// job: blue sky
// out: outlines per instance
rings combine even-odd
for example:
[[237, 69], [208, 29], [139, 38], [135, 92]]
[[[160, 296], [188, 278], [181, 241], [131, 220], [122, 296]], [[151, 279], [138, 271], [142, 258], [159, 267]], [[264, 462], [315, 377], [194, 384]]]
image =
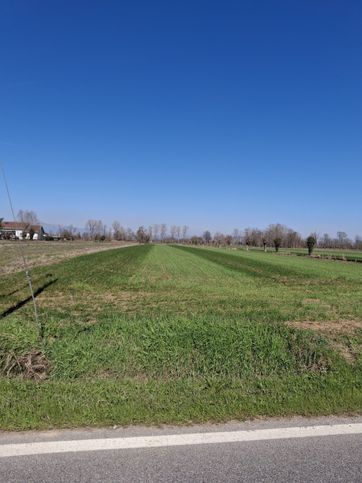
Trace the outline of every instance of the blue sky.
[[[249, 226], [263, 227], [270, 223], [281, 222], [293, 227], [302, 233], [344, 230], [350, 235], [362, 234], [362, 87], [362, 4], [358, 1], [199, 1], [58, 1], [14, 0], [0, 3], [0, 158], [5, 166], [16, 209], [34, 209], [43, 222], [83, 226], [88, 218], [100, 218], [109, 225], [115, 218], [132, 227], [153, 223], [188, 224], [193, 231], [216, 230], [228, 231]], [[10, 217], [3, 190], [1, 186], [1, 216]]]

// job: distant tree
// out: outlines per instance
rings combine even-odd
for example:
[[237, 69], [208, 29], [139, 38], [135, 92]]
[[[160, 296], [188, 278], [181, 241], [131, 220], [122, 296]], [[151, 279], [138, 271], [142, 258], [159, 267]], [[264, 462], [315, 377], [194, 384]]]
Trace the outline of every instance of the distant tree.
[[218, 246], [222, 246], [225, 245], [225, 236], [224, 234], [220, 232], [216, 232], [214, 235], [213, 239], [214, 243]]
[[282, 243], [282, 239], [281, 237], [277, 237], [273, 239], [273, 243], [275, 248], [275, 251], [278, 252], [280, 247], [281, 247]]
[[136, 238], [139, 244], [140, 243], [147, 243], [150, 241], [150, 237], [149, 235], [143, 226], [140, 226], [137, 231], [136, 234]]
[[89, 237], [94, 240], [100, 240], [102, 236], [105, 236], [105, 232], [106, 228], [102, 221], [101, 220], [89, 219], [86, 224], [85, 230], [89, 233]]
[[153, 227], [150, 225], [148, 229], [148, 232], [151, 243], [152, 242], [154, 238], [153, 231]]
[[306, 243], [308, 250], [308, 254], [311, 256], [313, 252], [315, 246], [317, 242], [317, 241], [314, 235], [311, 235], [307, 238]]
[[239, 229], [234, 228], [236, 229], [233, 230], [232, 239], [232, 243], [235, 245], [239, 245], [241, 242], [241, 235]]
[[354, 244], [356, 249], [361, 250], [362, 250], [362, 238], [360, 236], [356, 236], [355, 240], [355, 244]]
[[347, 233], [346, 233], [342, 231], [338, 231], [337, 233], [337, 237], [340, 242], [343, 243], [348, 237]]
[[210, 244], [212, 240], [212, 236], [209, 230], [206, 230], [203, 234], [203, 239], [206, 244]]
[[341, 248], [347, 248], [351, 246], [351, 242], [348, 237], [347, 233], [340, 231], [338, 232], [337, 233], [338, 247]]
[[182, 239], [185, 241], [187, 237], [188, 228], [190, 228], [186, 225], [183, 225], [182, 230]]
[[268, 251], [267, 250], [267, 240], [265, 236], [262, 238], [262, 241], [264, 252]]
[[124, 228], [122, 226], [119, 221], [115, 221], [112, 223], [113, 235], [114, 240], [120, 241], [125, 240], [126, 236]]
[[232, 235], [226, 235], [225, 238], [225, 244], [228, 246], [230, 246], [232, 243], [233, 238]]
[[34, 211], [24, 210], [20, 209], [17, 215], [18, 222], [19, 221], [25, 223], [29, 225], [34, 225], [39, 223], [39, 220], [37, 215]]
[[270, 245], [274, 246], [276, 252], [278, 252], [280, 247], [282, 246], [286, 239], [286, 237], [288, 233], [288, 228], [283, 225], [279, 224], [272, 224], [267, 228], [266, 232], [266, 236], [269, 241]]
[[159, 238], [160, 226], [158, 224], [154, 224], [153, 227], [153, 237], [155, 241], [156, 239], [156, 242]]
[[295, 231], [291, 229], [288, 229], [286, 234], [285, 235], [285, 245], [289, 248], [295, 248], [302, 245], [302, 239], [300, 235]]
[[125, 240], [130, 241], [134, 241], [136, 239], [136, 235], [135, 234], [131, 228], [127, 228], [125, 234]]
[[260, 229], [256, 228], [250, 228], [246, 230], [247, 232], [246, 234], [248, 239], [249, 245], [253, 246], [258, 247], [262, 245], [262, 241], [263, 233]]
[[329, 234], [327, 233], [325, 233], [322, 238], [320, 242], [321, 246], [324, 248], [332, 248], [333, 242], [333, 241]]
[[176, 238], [177, 234], [177, 227], [176, 225], [172, 225], [170, 228], [170, 235], [173, 242]]
[[167, 234], [167, 225], [165, 224], [161, 224], [160, 227], [160, 233], [161, 241], [165, 241]]
[[190, 240], [191, 242], [191, 244], [195, 245], [199, 245], [203, 243], [203, 238], [196, 236], [192, 236]]
[[243, 236], [245, 247], [246, 245], [246, 250], [249, 250], [249, 246], [251, 245], [251, 235], [252, 229], [248, 228], [247, 227], [244, 231], [244, 236]]
[[68, 225], [70, 226], [59, 226], [58, 230], [58, 234], [60, 238], [67, 240], [73, 240], [76, 238], [77, 234], [77, 229], [72, 225]]
[[176, 229], [176, 236], [178, 244], [180, 242], [181, 234], [181, 226], [177, 226]]

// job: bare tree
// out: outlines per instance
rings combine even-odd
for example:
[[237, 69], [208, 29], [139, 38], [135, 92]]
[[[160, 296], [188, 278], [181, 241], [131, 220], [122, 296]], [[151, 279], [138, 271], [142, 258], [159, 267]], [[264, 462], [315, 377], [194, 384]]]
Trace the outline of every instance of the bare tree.
[[70, 226], [59, 226], [58, 231], [59, 237], [66, 240], [74, 240], [77, 236], [77, 229], [72, 225], [68, 225]]
[[158, 224], [154, 224], [153, 227], [153, 237], [155, 241], [156, 239], [156, 242], [159, 238], [160, 226]]
[[275, 251], [278, 252], [280, 247], [282, 246], [287, 234], [288, 230], [284, 225], [278, 224], [271, 224], [273, 225], [269, 225], [268, 229], [266, 231], [267, 237], [269, 241], [269, 243], [275, 247]]
[[150, 241], [150, 237], [149, 235], [143, 226], [140, 226], [137, 231], [136, 236], [137, 241], [140, 243], [147, 243]]
[[[286, 234], [285, 235], [285, 245], [289, 248], [295, 248], [302, 245], [303, 244], [301, 236], [295, 231], [291, 229], [288, 229]], [[318, 235], [314, 234], [314, 237], [317, 241], [317, 236]]]
[[166, 239], [167, 233], [167, 225], [165, 224], [161, 224], [160, 227], [160, 233], [161, 241], [164, 241]]
[[181, 226], [177, 226], [176, 229], [176, 234], [178, 244], [180, 242], [181, 234]]
[[177, 227], [176, 225], [172, 225], [170, 228], [170, 235], [172, 240], [175, 240], [176, 238], [177, 231]]
[[246, 250], [249, 250], [249, 246], [251, 245], [252, 239], [252, 229], [250, 228], [246, 228], [244, 231], [244, 243], [246, 247]]
[[338, 247], [341, 248], [347, 248], [351, 246], [351, 242], [348, 237], [347, 233], [340, 231], [338, 232], [337, 233]]
[[239, 245], [241, 242], [241, 235], [239, 229], [234, 228], [232, 236], [232, 241], [234, 245]]
[[354, 244], [356, 249], [361, 250], [362, 250], [362, 239], [361, 237], [357, 235], [355, 238], [355, 244]]
[[105, 226], [101, 220], [99, 220], [89, 219], [86, 224], [85, 228], [88, 232], [91, 239], [99, 239], [103, 236], [105, 236]]
[[203, 238], [196, 236], [192, 236], [190, 240], [192, 245], [199, 245], [203, 243]]
[[136, 235], [135, 234], [131, 228], [127, 228], [126, 231], [126, 235], [125, 240], [130, 241], [132, 241], [136, 239]]
[[324, 248], [332, 248], [333, 244], [333, 240], [332, 239], [328, 233], [325, 233], [321, 239], [320, 242], [320, 246], [322, 246]]
[[113, 233], [113, 238], [118, 241], [126, 240], [125, 239], [126, 236], [124, 228], [122, 226], [119, 221], [115, 221], [112, 223]]
[[150, 225], [148, 229], [148, 233], [150, 241], [152, 242], [154, 238], [153, 237], [153, 227]]
[[188, 228], [190, 228], [186, 225], [183, 225], [182, 230], [182, 239], [185, 241], [187, 237]]
[[225, 245], [225, 236], [224, 234], [220, 232], [216, 232], [214, 235], [213, 239], [215, 244], [219, 246]]
[[262, 238], [262, 243], [264, 252], [268, 251], [267, 250], [267, 239], [265, 235]]
[[212, 236], [209, 230], [206, 230], [203, 234], [203, 239], [206, 244], [210, 244], [210, 243], [212, 240]]
[[20, 222], [26, 223], [29, 225], [34, 225], [39, 223], [39, 220], [37, 215], [34, 211], [26, 210], [22, 210], [22, 209], [18, 211], [17, 217]]

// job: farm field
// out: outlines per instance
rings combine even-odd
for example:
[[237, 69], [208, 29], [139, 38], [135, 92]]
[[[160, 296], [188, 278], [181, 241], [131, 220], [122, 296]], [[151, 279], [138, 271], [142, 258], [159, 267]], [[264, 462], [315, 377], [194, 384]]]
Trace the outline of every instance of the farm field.
[[30, 303], [20, 304], [28, 298], [23, 273], [10, 273], [1, 277], [0, 288], [0, 429], [19, 429], [122, 424], [181, 423], [243, 419], [250, 417], [299, 414], [308, 415], [362, 412], [362, 265], [301, 257], [285, 257], [263, 252], [198, 248], [179, 246], [142, 245], [80, 256], [51, 265], [34, 268], [33, 277], [40, 313], [41, 328], [35, 324]]
[[1, 276], [7, 273], [12, 273], [23, 269], [21, 258], [21, 249], [24, 253], [29, 267], [44, 265], [48, 265], [66, 259], [83, 254], [92, 253], [113, 248], [117, 248], [130, 245], [130, 242], [105, 242], [85, 241], [81, 240], [77, 241], [12, 241], [0, 240], [0, 274]]

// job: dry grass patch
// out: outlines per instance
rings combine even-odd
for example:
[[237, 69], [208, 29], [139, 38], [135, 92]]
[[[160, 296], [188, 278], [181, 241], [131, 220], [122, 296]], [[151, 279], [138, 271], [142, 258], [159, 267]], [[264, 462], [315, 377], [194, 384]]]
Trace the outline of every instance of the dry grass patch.
[[17, 357], [14, 353], [9, 353], [6, 358], [3, 370], [7, 377], [16, 376], [20, 376], [26, 379], [40, 382], [47, 379], [50, 368], [50, 364], [42, 352], [38, 350], [34, 350]]
[[89, 254], [113, 249], [124, 248], [135, 244], [131, 242], [114, 242], [72, 241], [61, 242], [55, 241], [8, 241], [2, 240], [0, 243], [0, 275], [4, 275], [14, 273], [24, 269], [21, 254], [24, 253], [27, 263], [30, 268], [49, 265], [81, 255]]
[[309, 329], [320, 333], [326, 336], [329, 341], [331, 346], [340, 353], [345, 360], [350, 363], [355, 363], [361, 352], [361, 343], [357, 342], [351, 345], [351, 339], [358, 331], [362, 330], [362, 320], [333, 320], [331, 321], [301, 321], [287, 322], [287, 325], [291, 327], [303, 329]]
[[287, 325], [291, 327], [296, 327], [302, 329], [309, 329], [313, 330], [327, 334], [349, 334], [357, 329], [362, 329], [362, 320], [333, 320], [331, 321], [295, 321], [287, 322]]

